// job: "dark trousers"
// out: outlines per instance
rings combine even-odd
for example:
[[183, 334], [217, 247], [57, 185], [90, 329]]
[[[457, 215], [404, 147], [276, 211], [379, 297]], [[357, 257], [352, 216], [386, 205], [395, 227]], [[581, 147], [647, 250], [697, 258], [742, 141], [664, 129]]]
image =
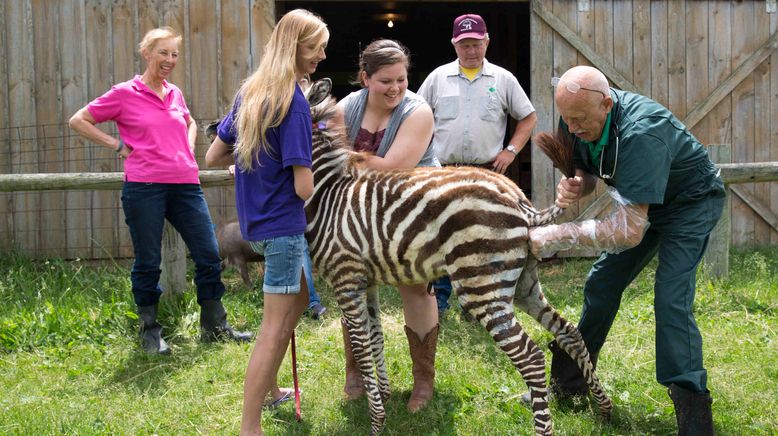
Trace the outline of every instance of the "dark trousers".
[[122, 192], [122, 202], [125, 219], [131, 234], [135, 258], [131, 274], [132, 289], [135, 302], [139, 307], [157, 304], [162, 292], [159, 284], [161, 256], [161, 242], [164, 222], [166, 218], [180, 234], [189, 250], [195, 265], [195, 280], [198, 301], [221, 299], [225, 289], [221, 279], [221, 261], [214, 229], [206, 202], [200, 184], [172, 184], [125, 182]]
[[695, 296], [696, 270], [707, 246], [710, 233], [720, 216], [724, 201], [723, 197], [711, 197], [676, 210], [664, 217], [652, 217], [651, 225], [641, 243], [637, 246], [618, 254], [604, 254], [592, 267], [584, 288], [584, 302], [582, 315], [578, 327], [590, 352], [597, 353], [602, 347], [618, 310], [624, 290], [657, 253], [658, 259], [654, 290], [654, 308], [656, 323], [656, 376], [659, 383], [668, 386], [673, 383], [693, 392], [706, 392], [707, 374], [703, 366], [702, 339], [694, 318], [692, 308]]

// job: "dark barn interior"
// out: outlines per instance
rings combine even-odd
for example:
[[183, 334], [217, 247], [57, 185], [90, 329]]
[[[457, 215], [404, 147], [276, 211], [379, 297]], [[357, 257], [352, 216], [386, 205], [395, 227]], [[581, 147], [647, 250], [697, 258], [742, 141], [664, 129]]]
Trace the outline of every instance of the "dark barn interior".
[[[530, 96], [530, 55], [529, 2], [463, 2], [331, 1], [276, 1], [278, 17], [289, 10], [300, 8], [311, 10], [321, 16], [328, 25], [331, 34], [327, 50], [327, 59], [321, 63], [313, 78], [330, 77], [333, 81], [335, 97], [341, 98], [358, 87], [349, 83], [356, 77], [358, 58], [361, 49], [375, 39], [384, 37], [398, 40], [409, 48], [411, 55], [411, 68], [409, 76], [409, 89], [416, 91], [429, 73], [436, 67], [454, 60], [456, 55], [450, 41], [454, 17], [467, 13], [477, 13], [486, 21], [490, 37], [487, 59], [515, 74], [526, 93]], [[517, 183], [527, 195], [531, 197], [531, 148], [528, 144], [522, 151], [509, 169], [507, 175]], [[506, 139], [510, 137], [516, 124], [509, 123]]]

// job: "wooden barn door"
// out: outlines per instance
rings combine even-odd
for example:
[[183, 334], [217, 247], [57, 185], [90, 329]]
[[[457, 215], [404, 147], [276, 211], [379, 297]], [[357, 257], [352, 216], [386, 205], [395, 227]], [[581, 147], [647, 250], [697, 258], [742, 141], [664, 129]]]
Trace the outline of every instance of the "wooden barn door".
[[[538, 112], [539, 121], [536, 131], [554, 131], [559, 116], [554, 106], [551, 79], [575, 65], [591, 65], [604, 72], [613, 87], [646, 95], [666, 106], [685, 123], [703, 144], [726, 144], [730, 146], [733, 163], [778, 161], [778, 18], [764, 2], [692, 1], [591, 1], [531, 0], [532, 78], [532, 100]], [[778, 242], [775, 213], [778, 208], [778, 183], [731, 185], [732, 209], [732, 243], [736, 245], [764, 245]], [[552, 203], [560, 176], [538, 149], [533, 148], [533, 202], [544, 208]], [[578, 207], [567, 212], [566, 219], [597, 217], [607, 208], [604, 184], [600, 183], [595, 193], [579, 202]], [[594, 253], [579, 251], [567, 255], [590, 255]]]

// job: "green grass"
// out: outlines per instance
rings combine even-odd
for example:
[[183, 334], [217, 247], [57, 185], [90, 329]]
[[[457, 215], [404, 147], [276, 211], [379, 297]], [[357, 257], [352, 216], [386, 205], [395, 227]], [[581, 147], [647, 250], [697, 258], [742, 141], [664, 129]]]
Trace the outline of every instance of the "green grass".
[[[198, 343], [198, 309], [192, 289], [179, 300], [164, 299], [159, 313], [174, 354], [170, 356], [148, 356], [138, 350], [135, 334], [137, 323], [131, 296], [127, 265], [94, 266], [80, 261], [33, 261], [13, 254], [0, 258], [0, 434], [161, 434], [237, 434], [239, 429], [243, 376], [252, 345], [224, 344], [207, 345]], [[718, 282], [699, 277], [696, 305], [697, 320], [703, 333], [716, 430], [720, 435], [778, 434], [778, 288], [778, 248], [732, 253], [730, 278]], [[381, 294], [388, 370], [393, 394], [388, 402], [385, 435], [524, 435], [532, 433], [532, 415], [517, 399], [526, 388], [520, 376], [481, 328], [462, 320], [454, 308], [442, 322], [437, 362], [436, 395], [428, 408], [413, 416], [404, 409], [411, 387], [410, 365], [398, 294], [388, 288]], [[620, 311], [600, 359], [598, 374], [615, 404], [613, 419], [607, 424], [598, 418], [595, 406], [587, 400], [574, 404], [552, 401], [551, 408], [556, 435], [675, 434], [675, 420], [670, 399], [654, 377], [653, 266], [648, 267], [625, 293]], [[319, 322], [304, 318], [297, 329], [299, 375], [303, 391], [303, 422], [295, 422], [292, 403], [262, 415], [265, 434], [366, 435], [370, 429], [366, 400], [347, 402], [342, 399], [343, 355], [338, 313], [331, 291], [318, 282], [328, 313]], [[541, 278], [547, 298], [569, 319], [577, 321], [581, 305], [581, 287], [592, 260], [582, 259], [542, 265]], [[262, 318], [262, 292], [245, 289], [237, 273], [227, 272], [228, 293], [224, 299], [234, 326], [256, 331]], [[538, 344], [546, 344], [552, 337], [522, 313], [519, 321]], [[281, 385], [292, 385], [290, 359], [285, 360], [280, 373]]]

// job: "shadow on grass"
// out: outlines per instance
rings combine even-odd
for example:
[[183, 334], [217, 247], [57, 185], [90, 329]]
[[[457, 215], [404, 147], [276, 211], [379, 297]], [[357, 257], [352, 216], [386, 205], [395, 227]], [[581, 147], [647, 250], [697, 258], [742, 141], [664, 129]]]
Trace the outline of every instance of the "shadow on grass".
[[194, 365], [205, 360], [205, 354], [218, 353], [220, 348], [218, 344], [197, 344], [178, 346], [177, 341], [170, 344], [172, 351], [170, 355], [149, 354], [141, 349], [139, 344], [121, 365], [116, 368], [112, 376], [108, 379], [107, 384], [113, 384], [126, 386], [138, 392], [153, 394], [160, 394], [165, 392], [174, 384], [178, 383], [173, 375]]
[[[456, 434], [455, 417], [462, 405], [461, 399], [436, 387], [435, 393], [432, 399], [425, 408], [415, 413], [408, 412], [406, 406], [411, 394], [411, 390], [393, 391], [385, 404], [386, 417], [384, 429], [381, 434], [390, 435], [429, 434], [434, 431], [438, 434]], [[341, 412], [345, 419], [347, 426], [335, 430], [332, 434], [342, 435], [361, 434], [368, 434], [370, 430], [369, 406], [366, 397], [362, 397], [353, 401], [341, 400]]]

